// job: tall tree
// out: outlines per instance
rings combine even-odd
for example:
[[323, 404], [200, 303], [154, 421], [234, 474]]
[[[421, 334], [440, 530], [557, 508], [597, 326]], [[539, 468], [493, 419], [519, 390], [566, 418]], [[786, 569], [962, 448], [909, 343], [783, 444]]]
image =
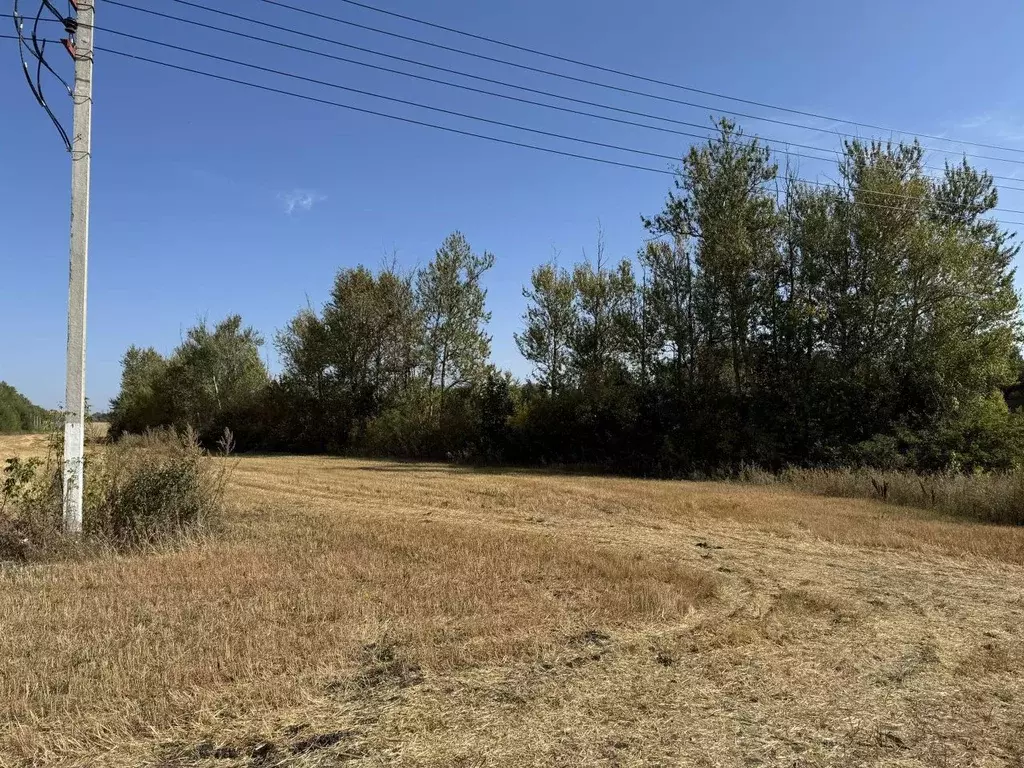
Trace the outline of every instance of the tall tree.
[[624, 368], [621, 318], [626, 312], [635, 284], [631, 266], [626, 259], [611, 268], [606, 261], [604, 235], [599, 230], [595, 261], [585, 260], [575, 266], [572, 277], [576, 296], [575, 307], [576, 317], [570, 341], [571, 364], [574, 377], [585, 386], [606, 382]]
[[422, 359], [429, 391], [437, 392], [442, 406], [447, 392], [450, 388], [481, 380], [490, 352], [490, 337], [484, 329], [491, 316], [485, 305], [487, 292], [482, 285], [482, 275], [494, 265], [495, 258], [491, 253], [475, 254], [464, 236], [458, 231], [447, 237], [433, 259], [419, 275], [417, 282], [417, 298], [424, 322], [424, 336]]
[[260, 355], [263, 338], [253, 327], [244, 325], [240, 315], [232, 315], [219, 322], [211, 329], [204, 321], [189, 329], [183, 342], [174, 352], [168, 364], [166, 376], [174, 423], [179, 426], [190, 425], [203, 433], [225, 413], [241, 411], [258, 398], [270, 379]]
[[708, 382], [720, 379], [720, 363], [727, 362], [733, 391], [745, 391], [752, 361], [750, 345], [761, 321], [758, 311], [764, 307], [764, 300], [775, 288], [774, 278], [780, 220], [771, 186], [777, 176], [777, 166], [770, 161], [770, 151], [756, 139], [747, 139], [731, 121], [721, 120], [718, 135], [702, 147], [691, 147], [676, 180], [676, 191], [670, 192], [664, 211], [645, 223], [657, 234], [667, 236], [674, 242], [694, 242], [694, 307]]
[[557, 395], [566, 381], [570, 344], [575, 328], [575, 314], [574, 303], [576, 288], [572, 277], [563, 269], [559, 269], [556, 263], [552, 262], [535, 268], [531, 275], [531, 287], [523, 289], [523, 295], [529, 303], [523, 317], [524, 331], [513, 336], [522, 356], [533, 364], [538, 382], [552, 395]]
[[122, 371], [120, 392], [111, 402], [111, 421], [110, 432], [114, 437], [126, 433], [138, 433], [152, 427], [171, 424], [174, 419], [167, 384], [168, 361], [152, 348], [142, 348], [132, 345], [122, 357]]
[[646, 292], [645, 311], [649, 314], [658, 350], [666, 356], [674, 383], [678, 386], [685, 383], [692, 387], [695, 375], [697, 334], [693, 298], [693, 269], [691, 252], [683, 235], [678, 235], [673, 242], [650, 241], [637, 258], [649, 276]]

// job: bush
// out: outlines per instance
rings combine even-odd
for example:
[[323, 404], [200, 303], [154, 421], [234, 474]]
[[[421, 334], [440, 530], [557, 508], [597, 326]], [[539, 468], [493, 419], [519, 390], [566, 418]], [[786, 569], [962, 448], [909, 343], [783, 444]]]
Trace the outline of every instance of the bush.
[[[62, 529], [61, 462], [58, 450], [51, 450], [46, 460], [7, 460], [0, 489], [0, 559], [34, 560], [70, 553], [84, 543], [122, 549], [155, 545], [208, 531], [217, 524], [222, 511], [229, 466], [222, 460], [211, 460], [201, 448], [193, 432], [180, 435], [168, 430], [127, 439], [88, 456], [83, 503], [83, 536], [79, 539], [66, 536]], [[225, 457], [234, 446], [230, 432], [226, 432], [219, 445]]]
[[[201, 448], [195, 433], [188, 431], [183, 436], [168, 430], [145, 437], [149, 444], [131, 441], [112, 446], [93, 473], [92, 485], [87, 487], [84, 524], [87, 533], [121, 546], [148, 544], [208, 529], [218, 520], [222, 509], [227, 466], [212, 463]], [[223, 453], [228, 454], [232, 446], [230, 432], [226, 432], [221, 444]]]
[[0, 560], [26, 560], [43, 551], [52, 552], [64, 543], [61, 534], [61, 515], [59, 475], [54, 472], [40, 471], [51, 467], [36, 457], [26, 460], [11, 457], [5, 463], [0, 491]]

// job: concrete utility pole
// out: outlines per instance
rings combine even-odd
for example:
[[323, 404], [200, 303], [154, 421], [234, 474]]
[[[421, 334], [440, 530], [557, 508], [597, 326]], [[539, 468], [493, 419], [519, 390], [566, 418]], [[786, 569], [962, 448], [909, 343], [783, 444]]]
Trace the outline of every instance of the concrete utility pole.
[[68, 533], [76, 534], [82, 531], [82, 503], [84, 476], [85, 365], [89, 212], [94, 12], [95, 0], [79, 0], [77, 4], [77, 24], [74, 47], [75, 73], [72, 143], [70, 270], [69, 283], [67, 364], [65, 404], [63, 498], [64, 525]]

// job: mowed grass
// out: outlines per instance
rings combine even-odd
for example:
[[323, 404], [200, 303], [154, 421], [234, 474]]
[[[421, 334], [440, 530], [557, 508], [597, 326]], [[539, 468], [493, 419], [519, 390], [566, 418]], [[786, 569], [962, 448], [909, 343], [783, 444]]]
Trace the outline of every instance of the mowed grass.
[[[230, 519], [222, 536], [173, 550], [4, 570], [0, 574], [0, 765], [220, 766], [423, 765], [1015, 765], [1024, 759], [1024, 529], [966, 524], [861, 500], [824, 499], [775, 488], [646, 481], [306, 457], [242, 458], [233, 472]], [[42, 451], [40, 439], [0, 438], [0, 455]]]

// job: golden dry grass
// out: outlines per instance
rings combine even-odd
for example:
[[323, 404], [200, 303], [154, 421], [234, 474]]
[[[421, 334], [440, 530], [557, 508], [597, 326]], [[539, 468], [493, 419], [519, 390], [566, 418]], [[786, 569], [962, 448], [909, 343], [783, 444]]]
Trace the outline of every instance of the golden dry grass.
[[[235, 471], [228, 528], [221, 538], [177, 551], [5, 570], [0, 576], [0, 765], [229, 766], [768, 765], [1014, 766], [1024, 764], [1024, 530], [956, 523], [858, 500], [824, 499], [775, 488], [470, 471], [439, 466], [315, 458], [243, 458]], [[22, 438], [0, 438], [0, 453], [39, 450]]]

